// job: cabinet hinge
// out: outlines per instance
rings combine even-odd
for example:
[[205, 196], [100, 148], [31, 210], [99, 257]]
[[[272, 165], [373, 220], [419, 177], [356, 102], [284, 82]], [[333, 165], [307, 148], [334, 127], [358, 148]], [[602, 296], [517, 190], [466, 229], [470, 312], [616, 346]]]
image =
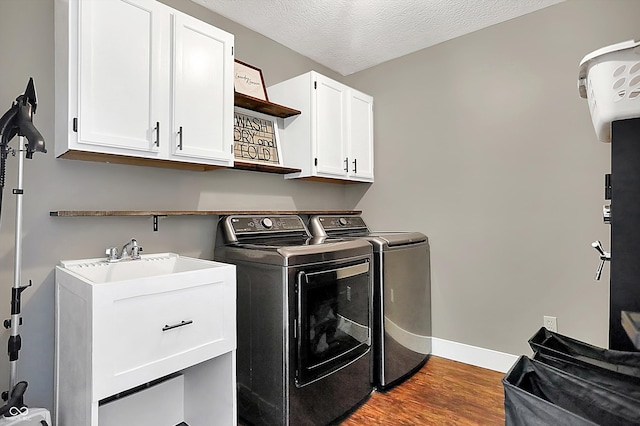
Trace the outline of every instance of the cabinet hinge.
[[234, 145], [232, 145], [234, 144], [230, 145], [230, 151], [232, 155], [234, 151]]
[[232, 56], [234, 53], [234, 45], [233, 47], [232, 45], [231, 50]]
[[317, 156], [314, 160], [314, 165], [317, 166], [318, 165], [318, 161]]
[[73, 120], [73, 131], [77, 133], [78, 131], [78, 121], [77, 117], [74, 117]]

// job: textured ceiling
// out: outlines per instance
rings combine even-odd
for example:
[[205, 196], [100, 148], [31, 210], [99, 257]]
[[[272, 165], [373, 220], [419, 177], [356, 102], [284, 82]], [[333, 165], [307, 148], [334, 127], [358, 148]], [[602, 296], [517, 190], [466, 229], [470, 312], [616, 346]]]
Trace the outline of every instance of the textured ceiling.
[[442, 42], [537, 10], [565, 0], [192, 0], [211, 10], [275, 41], [343, 75], [348, 75]]

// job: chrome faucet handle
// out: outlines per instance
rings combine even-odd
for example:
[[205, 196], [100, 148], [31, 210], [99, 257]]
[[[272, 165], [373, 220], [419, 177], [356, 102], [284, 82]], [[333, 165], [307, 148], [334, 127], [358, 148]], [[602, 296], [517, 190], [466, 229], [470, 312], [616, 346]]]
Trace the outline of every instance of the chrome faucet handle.
[[592, 247], [598, 251], [600, 255], [600, 263], [596, 271], [595, 280], [600, 280], [603, 268], [606, 262], [611, 260], [611, 253], [604, 251], [601, 242], [599, 240], [592, 242]]
[[111, 248], [107, 248], [105, 254], [108, 256], [107, 259], [108, 262], [114, 262], [118, 260], [119, 260], [118, 251], [117, 247], [109, 247]]
[[137, 240], [133, 238], [123, 246], [121, 255], [120, 257], [121, 259], [128, 258], [135, 260], [140, 258], [139, 252], [142, 251], [142, 247], [138, 245]]
[[135, 260], [140, 259], [140, 252], [143, 251], [143, 247], [136, 244], [132, 246], [131, 251], [130, 257]]

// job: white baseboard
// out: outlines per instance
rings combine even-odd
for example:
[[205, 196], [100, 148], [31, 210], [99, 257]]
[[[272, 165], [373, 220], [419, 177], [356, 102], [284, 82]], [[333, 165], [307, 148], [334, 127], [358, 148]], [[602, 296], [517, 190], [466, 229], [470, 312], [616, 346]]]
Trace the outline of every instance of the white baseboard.
[[519, 356], [496, 351], [492, 350], [432, 337], [432, 355], [496, 371], [506, 373], [516, 362]]

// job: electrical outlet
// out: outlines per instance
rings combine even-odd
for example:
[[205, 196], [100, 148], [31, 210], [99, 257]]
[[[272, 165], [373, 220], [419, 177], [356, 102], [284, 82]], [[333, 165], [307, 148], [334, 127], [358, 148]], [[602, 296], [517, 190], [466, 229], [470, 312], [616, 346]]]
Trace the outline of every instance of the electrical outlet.
[[543, 319], [543, 326], [549, 330], [549, 331], [556, 332], [558, 331], [557, 326], [557, 319], [556, 317], [548, 316], [544, 316]]

